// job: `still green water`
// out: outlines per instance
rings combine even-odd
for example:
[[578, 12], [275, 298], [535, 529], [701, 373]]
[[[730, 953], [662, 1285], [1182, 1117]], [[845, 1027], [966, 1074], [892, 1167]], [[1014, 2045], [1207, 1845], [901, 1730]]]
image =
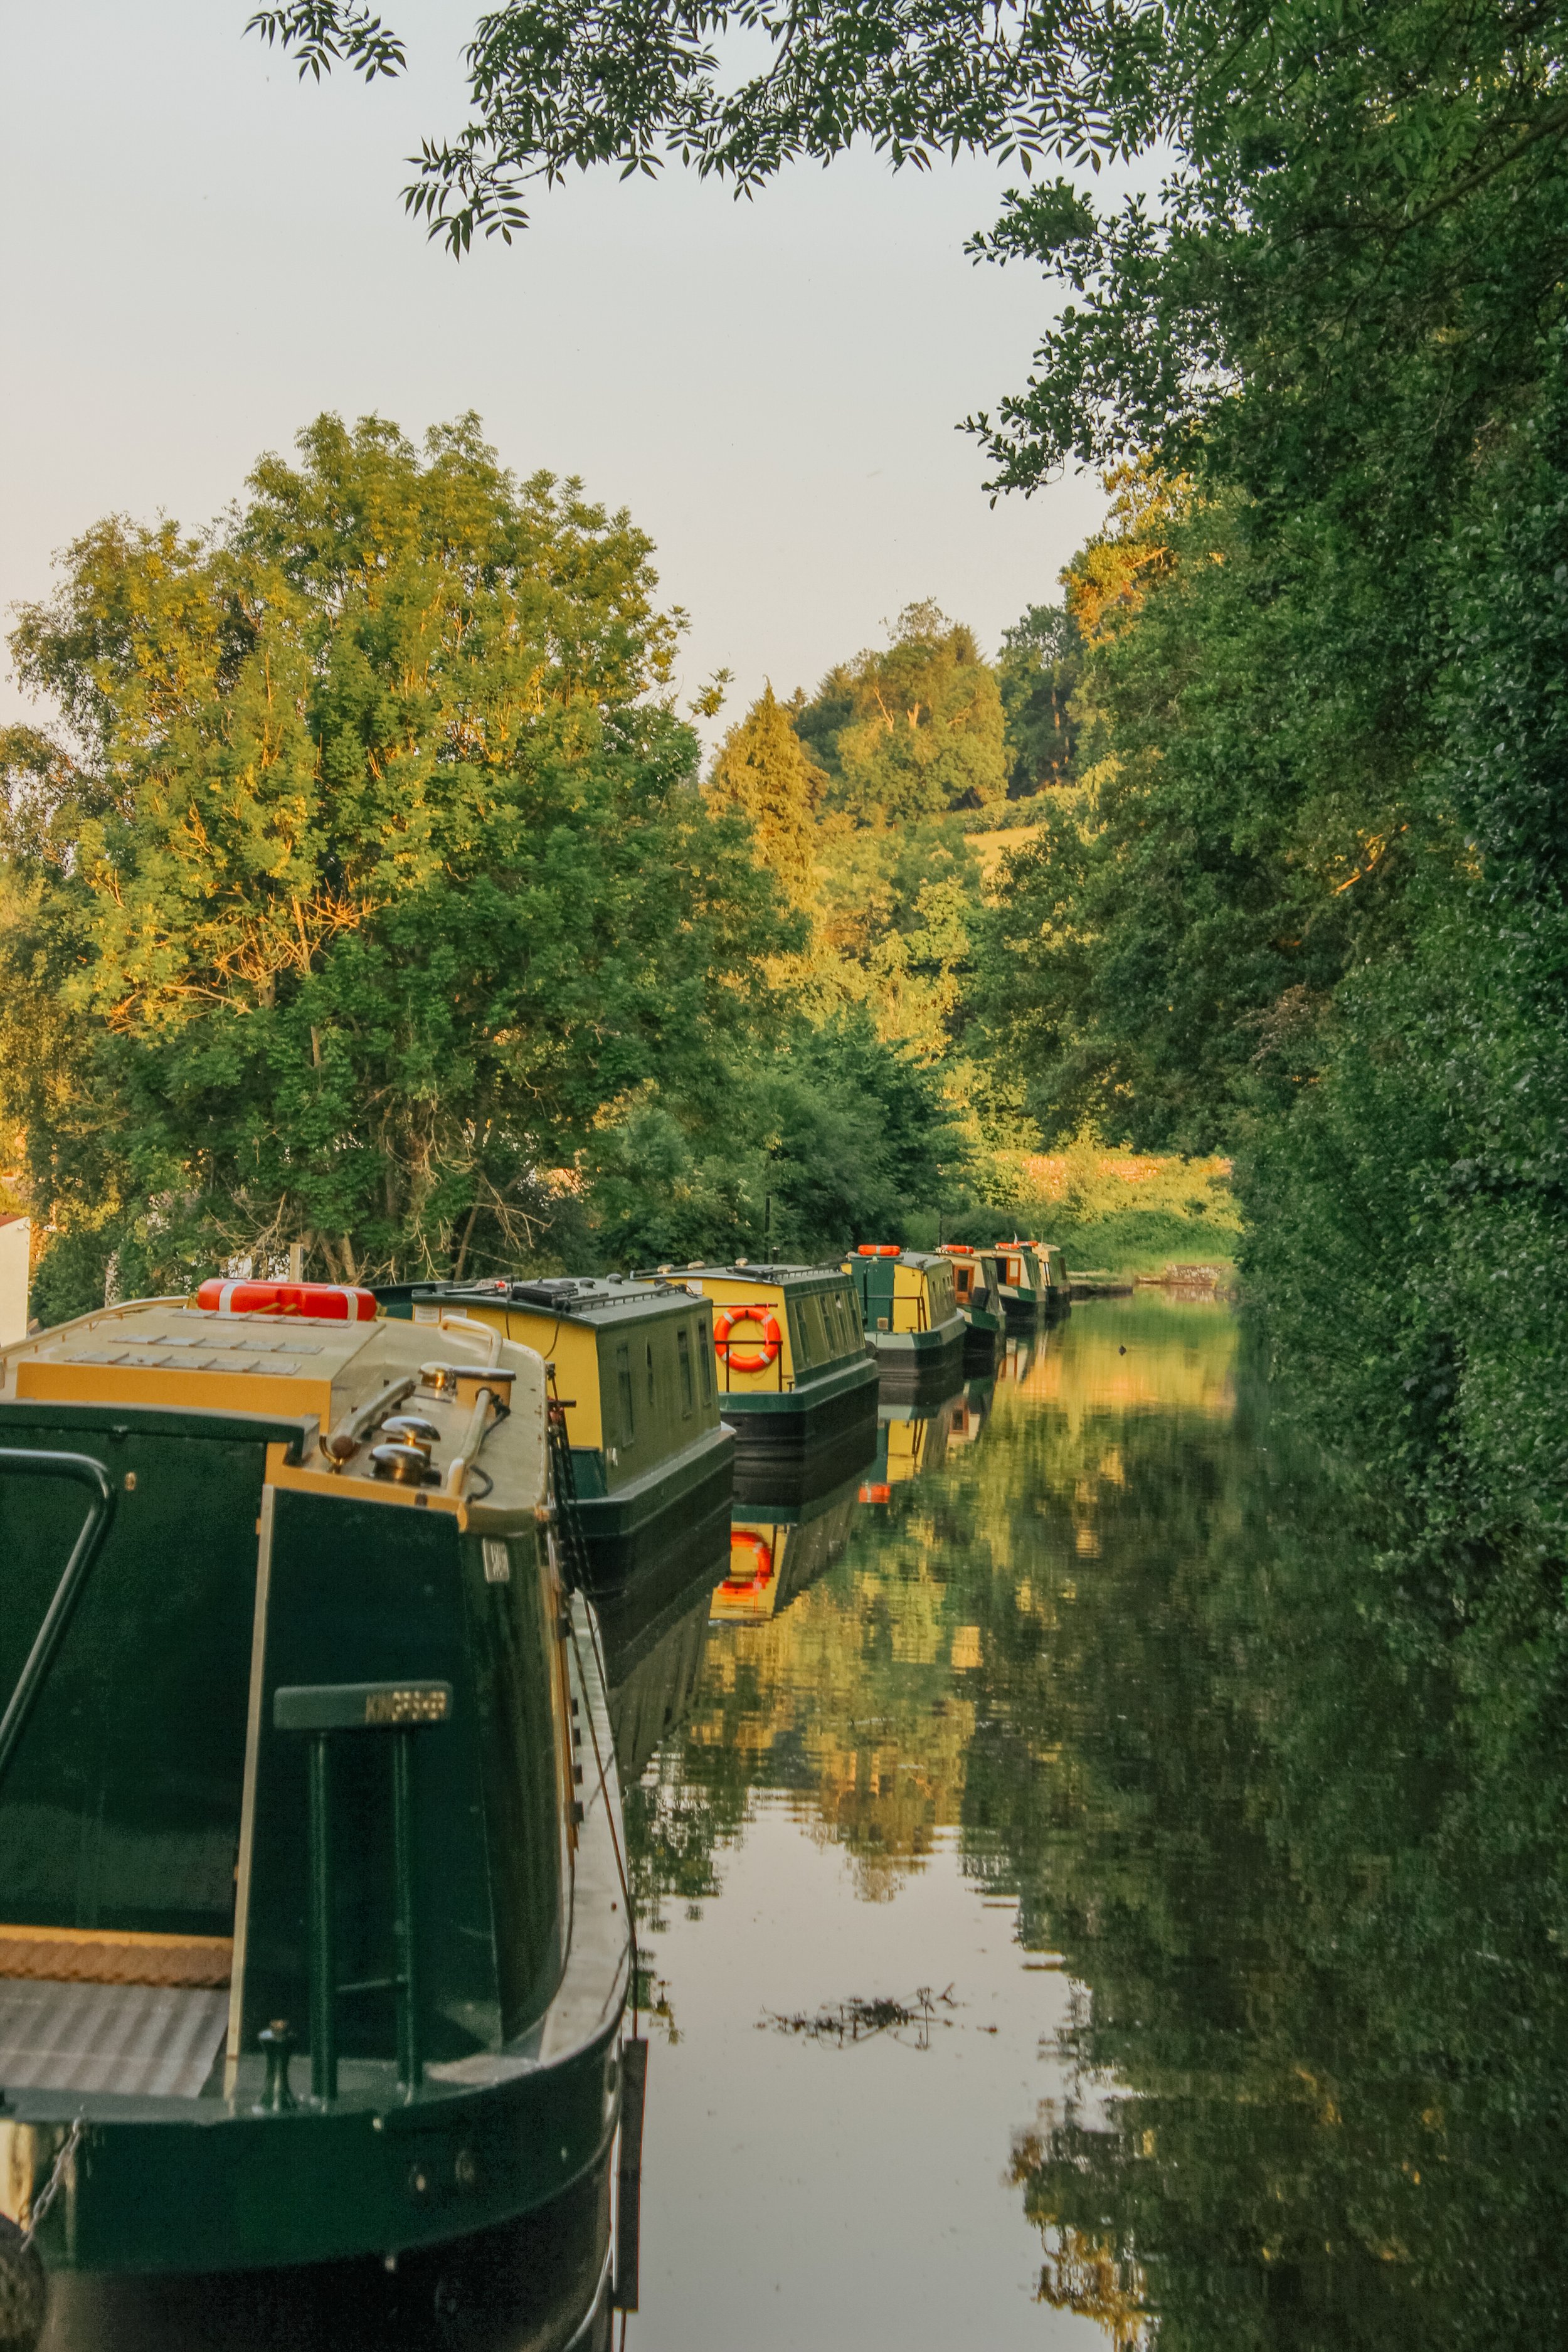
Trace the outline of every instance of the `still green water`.
[[937, 1415], [887, 1423], [879, 1465], [799, 1521], [740, 1509], [730, 1586], [672, 1611], [616, 1694], [650, 2017], [637, 2352], [887, 2347], [1509, 2347], [1567, 2341], [1563, 1670], [1540, 1639], [1480, 1654], [1436, 1632], [1342, 1527], [1340, 1507], [1237, 1372], [1237, 1328], [1226, 1308], [1148, 1295], [1089, 1306]]

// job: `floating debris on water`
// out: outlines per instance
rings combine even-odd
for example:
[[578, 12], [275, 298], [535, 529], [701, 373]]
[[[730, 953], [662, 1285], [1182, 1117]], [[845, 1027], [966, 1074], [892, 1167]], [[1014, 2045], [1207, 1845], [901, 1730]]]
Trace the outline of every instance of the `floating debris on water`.
[[889, 2034], [910, 2047], [929, 2049], [932, 2025], [950, 2027], [954, 2019], [938, 2012], [956, 2011], [960, 2006], [951, 1986], [935, 1994], [929, 1987], [918, 1989], [909, 2002], [885, 1998], [868, 2000], [858, 1996], [812, 2015], [801, 2011], [790, 2017], [769, 2011], [759, 2022], [759, 2030], [772, 2030], [840, 2047]]

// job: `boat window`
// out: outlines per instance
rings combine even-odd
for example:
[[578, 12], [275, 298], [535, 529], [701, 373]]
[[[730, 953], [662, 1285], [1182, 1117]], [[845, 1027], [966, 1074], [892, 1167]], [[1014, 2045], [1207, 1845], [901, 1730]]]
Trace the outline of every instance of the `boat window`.
[[651, 1412], [656, 1402], [656, 1378], [653, 1343], [649, 1340], [646, 1347], [647, 1402]]
[[694, 1407], [695, 1398], [691, 1356], [688, 1327], [682, 1326], [678, 1328], [677, 1339], [683, 1416], [689, 1415]]
[[711, 1345], [710, 1328], [706, 1318], [700, 1323], [698, 1329], [698, 1348], [701, 1382], [702, 1401], [705, 1406], [711, 1405], [713, 1399]]
[[622, 1342], [616, 1349], [616, 1379], [621, 1444], [631, 1444], [635, 1439], [635, 1405], [628, 1342]]

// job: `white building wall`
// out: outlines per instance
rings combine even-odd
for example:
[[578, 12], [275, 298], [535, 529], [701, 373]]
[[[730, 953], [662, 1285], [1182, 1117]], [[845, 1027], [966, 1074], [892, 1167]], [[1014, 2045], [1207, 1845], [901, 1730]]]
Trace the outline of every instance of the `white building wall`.
[[29, 1266], [31, 1225], [26, 1215], [0, 1219], [0, 1348], [26, 1336], [28, 1324]]

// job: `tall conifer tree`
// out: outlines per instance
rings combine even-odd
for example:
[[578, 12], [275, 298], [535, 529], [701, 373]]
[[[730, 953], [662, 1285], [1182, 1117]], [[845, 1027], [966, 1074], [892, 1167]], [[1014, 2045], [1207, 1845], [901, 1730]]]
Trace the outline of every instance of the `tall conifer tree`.
[[798, 739], [789, 709], [779, 703], [770, 684], [744, 718], [723, 740], [709, 782], [710, 802], [717, 809], [744, 816], [752, 828], [758, 860], [772, 872], [792, 901], [800, 905], [813, 894], [814, 814], [826, 778]]

